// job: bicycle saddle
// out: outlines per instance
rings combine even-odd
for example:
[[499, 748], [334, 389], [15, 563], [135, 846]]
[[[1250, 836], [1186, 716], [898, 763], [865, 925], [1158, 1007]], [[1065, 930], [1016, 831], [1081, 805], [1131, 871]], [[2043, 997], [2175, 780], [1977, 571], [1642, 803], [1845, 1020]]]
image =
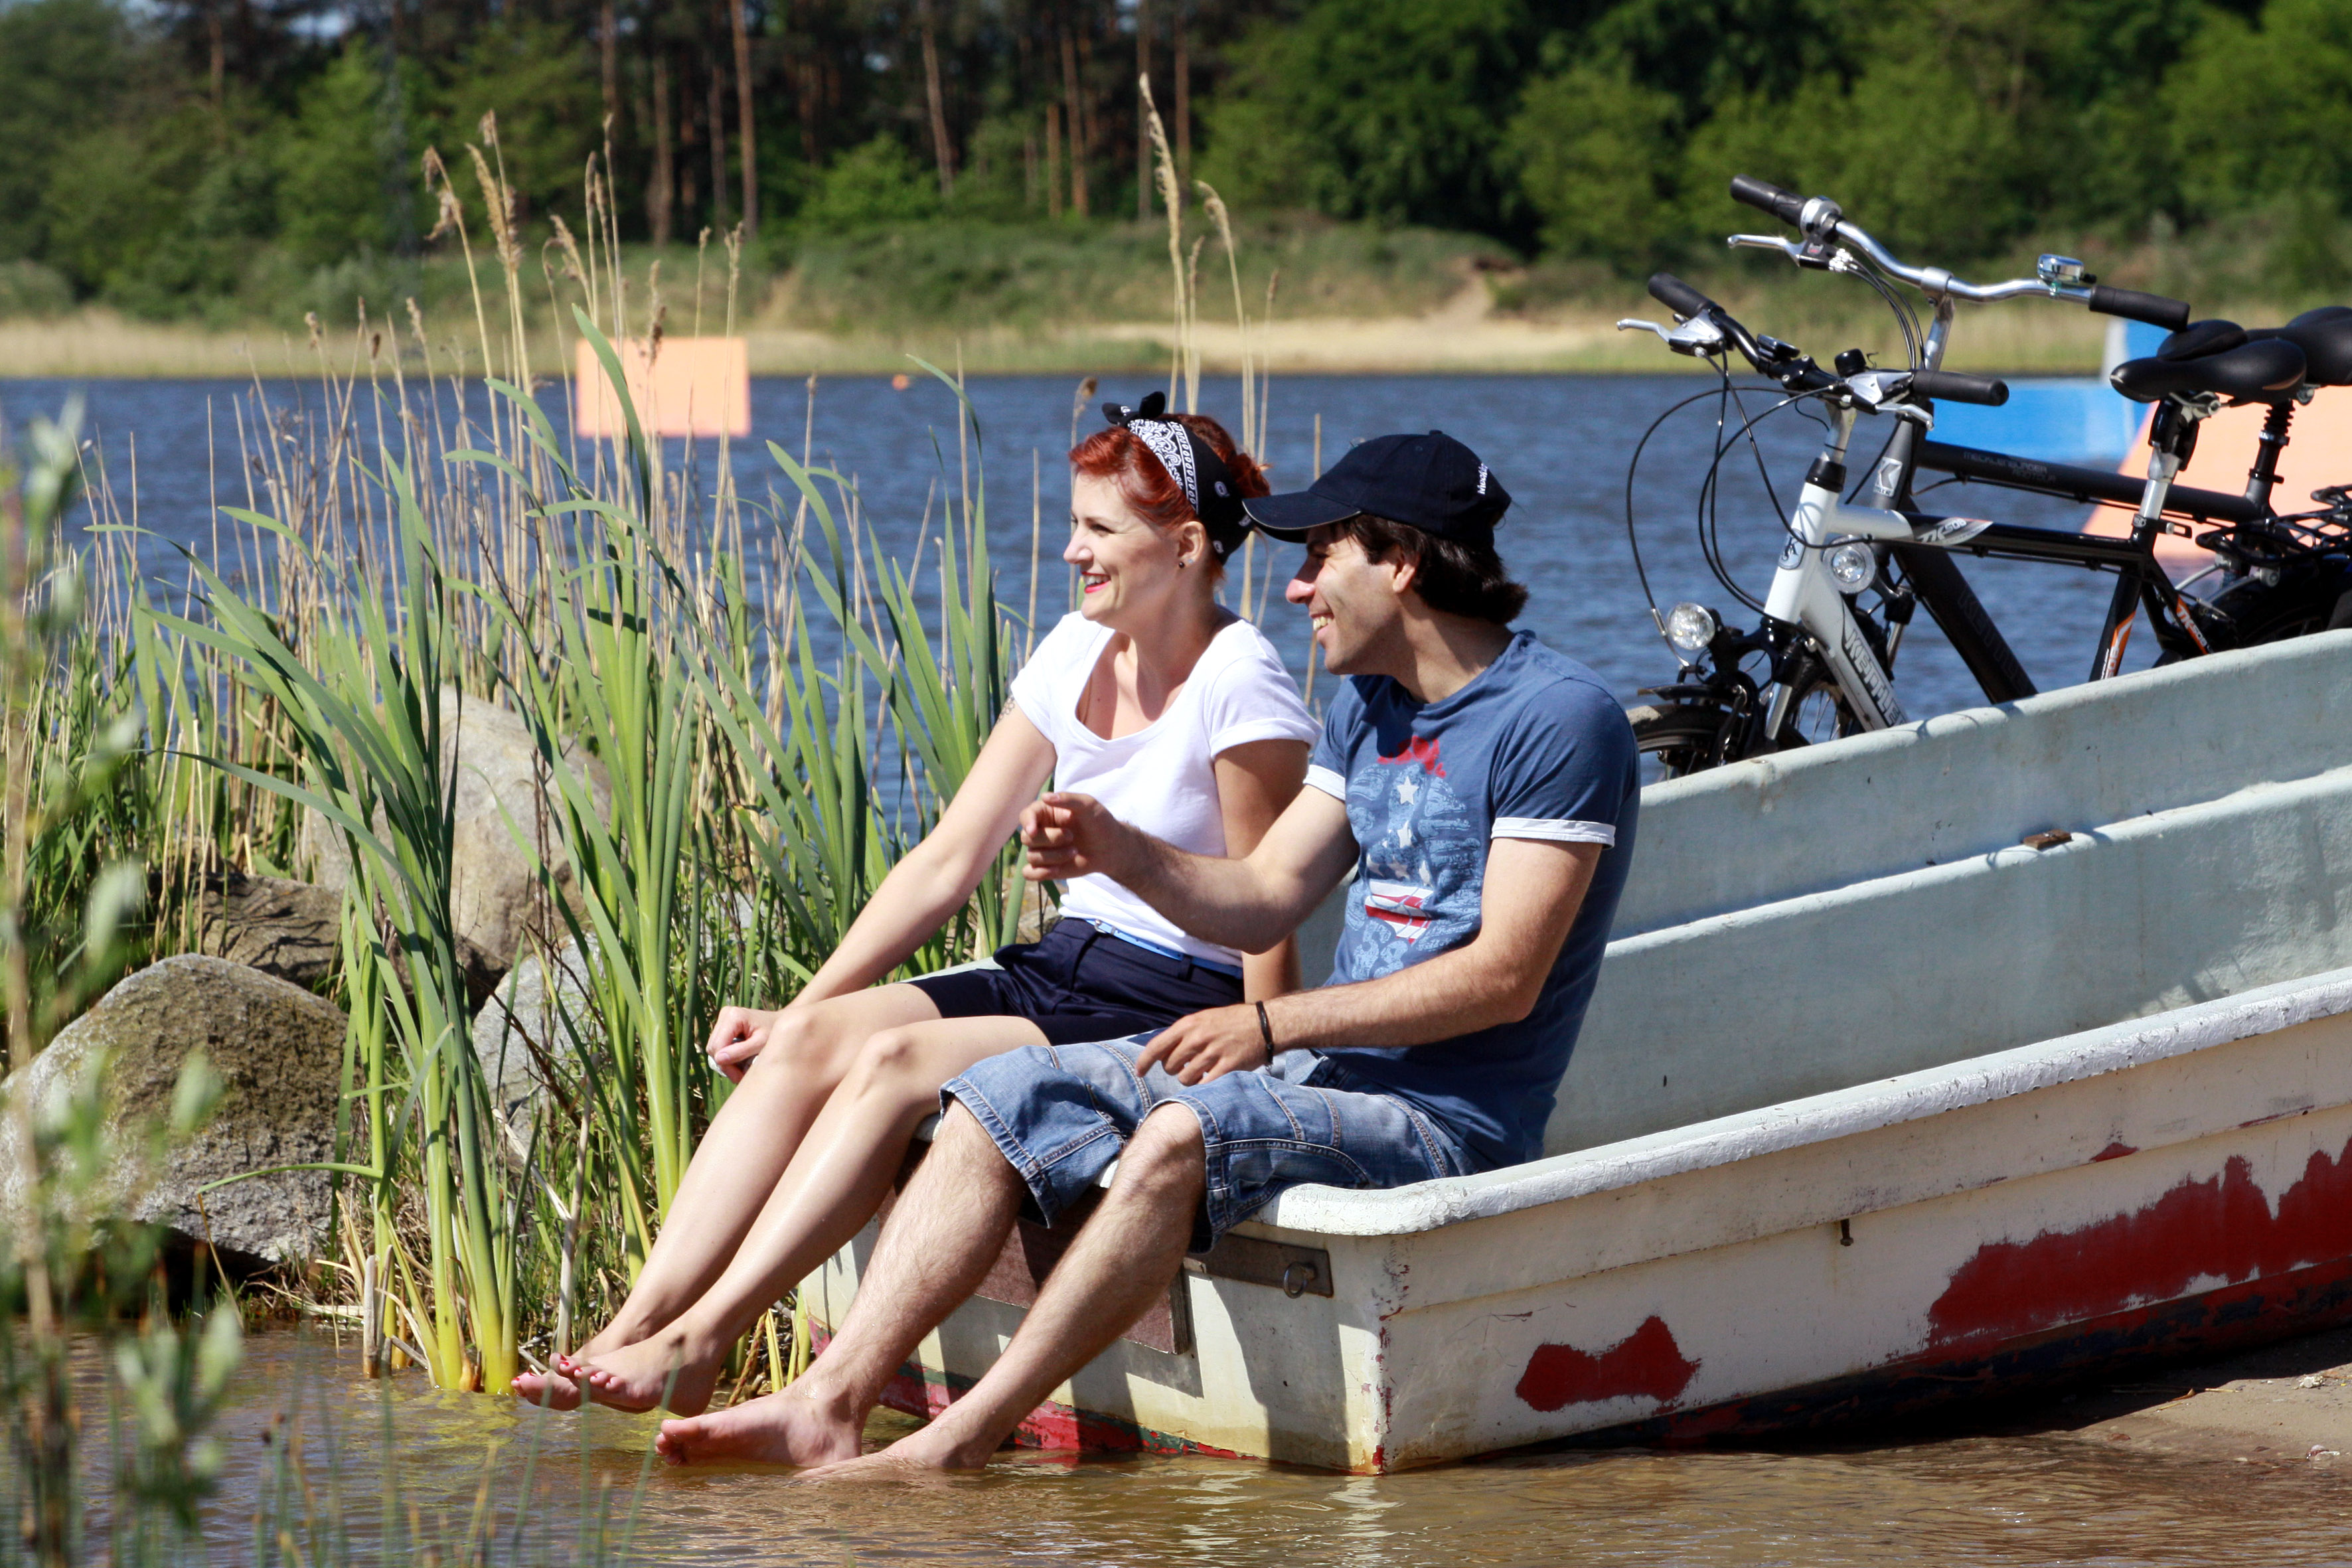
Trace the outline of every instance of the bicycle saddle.
[[2154, 357], [2166, 363], [2199, 358], [2232, 349], [2248, 341], [2248, 333], [2235, 322], [2216, 319], [2196, 321], [2167, 336], [2160, 343]]
[[2302, 349], [2306, 360], [2305, 379], [2314, 385], [2352, 385], [2352, 307], [2328, 306], [2304, 312], [2281, 328], [2252, 330], [2247, 336], [2256, 340], [2284, 340]]
[[2110, 382], [2116, 391], [2134, 401], [2153, 402], [2176, 394], [2213, 394], [2230, 403], [2274, 402], [2294, 393], [2305, 378], [2305, 363], [2303, 350], [2292, 342], [2276, 337], [2239, 341], [2235, 346], [2190, 357], [2168, 358], [2160, 355], [2123, 363], [2111, 374]]

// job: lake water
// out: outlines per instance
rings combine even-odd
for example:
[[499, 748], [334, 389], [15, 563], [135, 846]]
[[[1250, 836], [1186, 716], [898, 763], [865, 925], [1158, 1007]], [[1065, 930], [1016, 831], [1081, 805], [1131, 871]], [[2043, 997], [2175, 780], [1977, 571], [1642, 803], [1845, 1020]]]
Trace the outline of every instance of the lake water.
[[[1628, 458], [1654, 417], [1709, 384], [1694, 376], [1475, 376], [1276, 377], [1273, 380], [1264, 454], [1280, 488], [1301, 487], [1354, 441], [1386, 431], [1444, 429], [1476, 447], [1516, 498], [1498, 539], [1506, 559], [1533, 593], [1524, 625], [1597, 668], [1623, 699], [1675, 675], [1675, 660], [1652, 626], [1624, 525]], [[754, 500], [794, 492], [764, 447], [769, 439], [813, 458], [854, 477], [885, 552], [903, 561], [960, 481], [953, 394], [919, 371], [902, 391], [882, 377], [845, 377], [819, 383], [813, 397], [801, 381], [765, 377], [752, 383], [753, 436], [730, 453], [739, 493]], [[87, 426], [118, 495], [135, 494], [149, 568], [177, 581], [170, 541], [208, 549], [215, 501], [248, 504], [239, 455], [239, 398], [251, 430], [253, 385], [228, 381], [0, 381], [0, 413], [12, 424], [57, 410], [76, 389], [88, 399]], [[1067, 575], [1055, 561], [1066, 515], [1075, 377], [997, 377], [971, 381], [1001, 595], [1017, 608], [1025, 605], [1034, 468], [1045, 563], [1038, 596], [1041, 621], [1067, 608]], [[1745, 626], [1755, 619], [1706, 573], [1694, 510], [1712, 437], [1713, 400], [1686, 410], [1653, 438], [1634, 495], [1640, 549], [1659, 605], [1696, 598]], [[2037, 683], [2046, 689], [2084, 679], [2111, 580], [2074, 567], [1968, 561], [1966, 570]], [[1717, 514], [1721, 553], [1736, 583], [1760, 598], [1784, 535], [1752, 457], [1728, 465]], [[1916, 618], [1897, 664], [1898, 692], [1914, 717], [1975, 704], [1979, 694], [1924, 614]], [[1790, 502], [1821, 433], [1799, 410], [1769, 417], [1756, 431], [1779, 498]], [[2080, 527], [2084, 508], [2013, 492], [1952, 488], [1954, 509], [2045, 527]], [[1297, 550], [1267, 552], [1280, 571], [1259, 620], [1304, 677], [1305, 625], [1278, 596]], [[269, 405], [294, 435], [326, 406], [316, 384], [265, 383]], [[714, 445], [670, 442], [670, 462], [694, 469], [707, 494], [718, 470]], [[1202, 387], [1201, 408], [1238, 428], [1239, 386], [1221, 378]], [[1137, 402], [1150, 386], [1108, 382], [1076, 418], [1081, 435], [1102, 425], [1093, 403], [1112, 396]], [[559, 433], [568, 431], [561, 387], [541, 392]], [[369, 442], [375, 424], [363, 392], [355, 422]], [[1864, 458], [1884, 436], [1866, 422], [1855, 442]], [[2153, 658], [2153, 638], [2135, 638], [2133, 666]], [[1751, 394], [1750, 415], [1773, 400]]]
[[[1614, 1452], [1520, 1458], [1376, 1479], [1216, 1460], [1009, 1455], [984, 1476], [876, 1494], [803, 1487], [778, 1471], [652, 1472], [638, 1489], [651, 1423], [605, 1413], [550, 1416], [492, 1399], [435, 1392], [413, 1371], [379, 1386], [352, 1377], [356, 1356], [315, 1332], [255, 1336], [230, 1417], [227, 1497], [209, 1515], [217, 1560], [246, 1560], [257, 1490], [289, 1430], [302, 1435], [318, 1505], [369, 1559], [384, 1465], [425, 1517], [461, 1521], [483, 1494], [507, 1500], [531, 1464], [524, 1556], [573, 1541], [600, 1499], [635, 1519], [632, 1559], [670, 1562], [1380, 1565], [1432, 1563], [1933, 1564], [2242, 1563], [2342, 1563], [2352, 1542], [2352, 1492], [2307, 1466], [2234, 1468], [2122, 1452], [2048, 1432], [1776, 1452]], [[1688, 377], [1276, 378], [1265, 450], [1284, 487], [1302, 484], [1330, 461], [1352, 440], [1390, 430], [1444, 428], [1475, 446], [1517, 497], [1501, 547], [1533, 595], [1526, 624], [1599, 669], [1624, 699], [1675, 673], [1637, 583], [1622, 519], [1628, 456], [1654, 416], [1705, 384]], [[169, 542], [209, 548], [214, 499], [243, 503], [232, 382], [121, 382], [88, 385], [89, 427], [119, 494], [135, 492], [147, 565], [175, 579]], [[956, 469], [954, 400], [937, 384], [845, 377], [816, 389], [813, 456], [854, 475], [885, 550], [905, 559]], [[975, 381], [997, 556], [1016, 606], [1027, 581], [1034, 453], [1047, 557], [1039, 609], [1058, 614], [1066, 579], [1052, 561], [1066, 506], [1073, 381], [1033, 376]], [[2106, 579], [2067, 568], [1971, 563], [1967, 569], [2038, 682], [2053, 687], [2082, 679], [2105, 596]], [[1745, 619], [1703, 566], [1692, 510], [1710, 430], [1701, 409], [1654, 440], [1637, 494], [1640, 541], [1659, 604], [1693, 596]], [[1760, 594], [1783, 534], [1749, 465], [1725, 485], [1720, 548], [1735, 580]], [[1920, 716], [1972, 704], [1974, 688], [1923, 615], [1897, 665], [1904, 701]], [[755, 435], [800, 449], [809, 396], [802, 383], [764, 379], [753, 384]], [[1761, 426], [1764, 452], [1786, 499], [1818, 438], [1817, 428], [1789, 413]], [[12, 423], [55, 410], [72, 388], [63, 382], [0, 381], [0, 409]], [[1979, 491], [1973, 506], [2043, 527], [2079, 525], [2079, 507]], [[731, 453], [743, 494], [789, 489], [757, 438]], [[1297, 664], [1305, 649], [1304, 626], [1275, 595], [1263, 623]], [[298, 422], [321, 407], [318, 388], [275, 383], [266, 395]], [[1238, 395], [1219, 381], [1202, 398], [1208, 413], [1231, 415]], [[716, 463], [709, 447], [690, 455], [708, 489]], [[1132, 400], [1147, 386], [1105, 387]], [[904, 1429], [886, 1415], [873, 1436]]]
[[[1005, 1453], [982, 1475], [878, 1489], [810, 1486], [772, 1467], [673, 1470], [645, 1464], [652, 1418], [530, 1411], [503, 1399], [433, 1391], [416, 1370], [375, 1384], [356, 1377], [357, 1352], [314, 1330], [254, 1333], [226, 1420], [226, 1496], [207, 1510], [213, 1561], [249, 1561], [256, 1500], [290, 1436], [299, 1446], [312, 1515], [342, 1534], [347, 1562], [380, 1561], [384, 1477], [397, 1480], [397, 1510], [447, 1542], [485, 1500], [501, 1538], [496, 1562], [567, 1561], [601, 1508], [616, 1561], [672, 1563], [1069, 1563], [1135, 1568], [1425, 1568], [1431, 1564], [1890, 1565], [2341, 1564], [2352, 1552], [2352, 1487], [2336, 1468], [2287, 1457], [2249, 1463], [2171, 1457], [2069, 1434], [2052, 1413], [2027, 1413], [2007, 1431], [1870, 1446], [1749, 1451], [1610, 1451], [1522, 1456], [1375, 1479], [1215, 1459]], [[869, 1441], [887, 1441], [911, 1424], [887, 1414], [869, 1426]], [[340, 1558], [298, 1528], [304, 1562]], [[103, 1409], [90, 1357], [84, 1384]]]

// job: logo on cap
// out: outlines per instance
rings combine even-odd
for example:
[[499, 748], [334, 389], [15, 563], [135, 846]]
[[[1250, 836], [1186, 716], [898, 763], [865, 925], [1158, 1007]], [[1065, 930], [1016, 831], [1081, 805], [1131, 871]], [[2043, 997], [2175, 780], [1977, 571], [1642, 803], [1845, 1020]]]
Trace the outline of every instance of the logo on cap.
[[1487, 467], [1481, 461], [1477, 467], [1477, 476], [1475, 493], [1483, 496], [1486, 493], [1488, 474]]

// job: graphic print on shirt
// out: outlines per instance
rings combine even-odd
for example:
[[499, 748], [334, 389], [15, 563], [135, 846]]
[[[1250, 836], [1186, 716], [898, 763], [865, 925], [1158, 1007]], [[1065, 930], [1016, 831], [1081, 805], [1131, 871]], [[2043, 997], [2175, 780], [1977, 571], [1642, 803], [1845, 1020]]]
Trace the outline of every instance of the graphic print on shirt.
[[1361, 897], [1349, 906], [1334, 970], [1351, 980], [1366, 980], [1394, 972], [1417, 954], [1446, 951], [1465, 942], [1477, 928], [1486, 843], [1473, 816], [1444, 773], [1437, 742], [1413, 739], [1396, 757], [1381, 757], [1349, 778], [1348, 807], [1350, 824], [1363, 854]]

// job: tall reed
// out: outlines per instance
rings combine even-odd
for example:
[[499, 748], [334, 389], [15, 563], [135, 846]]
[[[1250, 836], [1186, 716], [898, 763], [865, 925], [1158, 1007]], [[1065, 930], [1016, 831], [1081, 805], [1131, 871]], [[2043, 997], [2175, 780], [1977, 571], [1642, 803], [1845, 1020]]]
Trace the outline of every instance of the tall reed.
[[[449, 163], [428, 157], [426, 172], [475, 281], [467, 331], [436, 337], [412, 301], [404, 310], [409, 355], [383, 351], [390, 324], [362, 316], [347, 348], [320, 333], [315, 382], [290, 393], [257, 384], [231, 405], [243, 476], [211, 552], [186, 554], [184, 592], [142, 577], [122, 500], [95, 485], [108, 637], [92, 652], [126, 672], [110, 684], [147, 737], [133, 812], [160, 897], [155, 941], [183, 946], [192, 899], [224, 866], [302, 876], [321, 840], [337, 840], [350, 861], [334, 994], [348, 1012], [335, 1272], [380, 1358], [415, 1357], [442, 1386], [502, 1389], [539, 1345], [568, 1349], [574, 1326], [615, 1306], [658, 1234], [700, 1132], [729, 1090], [698, 1047], [720, 1003], [781, 1003], [824, 961], [881, 878], [961, 787], [1003, 703], [1017, 649], [1034, 637], [998, 590], [982, 427], [958, 376], [923, 363], [959, 399], [954, 451], [939, 454], [944, 507], [909, 562], [887, 560], [854, 479], [769, 443], [781, 485], [748, 497], [727, 468], [706, 494], [686, 453], [648, 437], [625, 394], [618, 346], [662, 341], [656, 280], [627, 276], [601, 158], [591, 163], [580, 235], [562, 223], [530, 279], [491, 118], [457, 165], [480, 199], [460, 203]], [[575, 973], [537, 1020], [494, 1003], [493, 1024], [521, 1042], [541, 1088], [510, 1123], [473, 1044], [466, 953], [451, 909], [459, 734], [485, 705], [510, 710], [530, 737], [543, 799], [506, 824], [538, 881], [530, 955]], [[529, 383], [528, 367], [584, 346], [621, 394], [618, 432], [586, 440]], [[1022, 907], [1009, 851], [964, 911], [909, 962], [915, 970], [977, 956], [1015, 935]], [[1170, 254], [1186, 310], [1196, 289], [1177, 224]], [[784, 1355], [771, 1325], [763, 1360], [777, 1382], [806, 1352]], [[490, 242], [477, 254], [467, 211], [488, 214]]]

